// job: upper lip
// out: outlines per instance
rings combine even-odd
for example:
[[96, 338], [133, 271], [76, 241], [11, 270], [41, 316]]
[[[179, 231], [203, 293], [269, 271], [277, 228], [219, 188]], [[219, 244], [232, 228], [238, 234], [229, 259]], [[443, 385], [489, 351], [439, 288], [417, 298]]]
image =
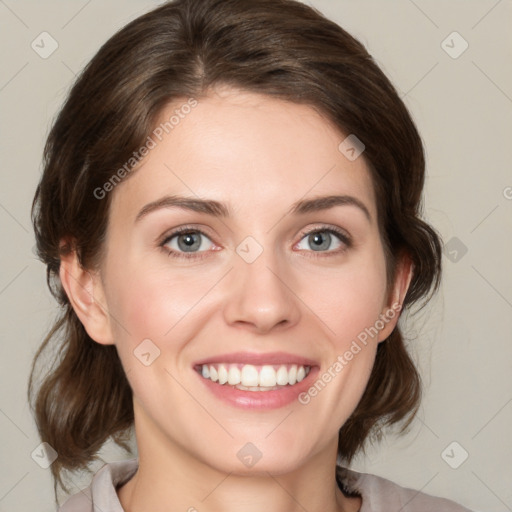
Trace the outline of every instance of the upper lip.
[[262, 365], [295, 364], [306, 366], [316, 366], [318, 363], [314, 360], [297, 355], [283, 352], [255, 353], [253, 352], [233, 352], [235, 353], [230, 353], [218, 355], [206, 358], [196, 362], [193, 366], [200, 366], [205, 364], [224, 363]]

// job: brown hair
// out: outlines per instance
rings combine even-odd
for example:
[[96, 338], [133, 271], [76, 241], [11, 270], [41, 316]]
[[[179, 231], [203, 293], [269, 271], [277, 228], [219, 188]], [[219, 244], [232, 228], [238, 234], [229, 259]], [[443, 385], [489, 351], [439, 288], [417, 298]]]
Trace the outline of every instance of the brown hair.
[[[44, 151], [44, 171], [35, 195], [32, 213], [39, 257], [47, 266], [47, 283], [63, 311], [34, 358], [28, 392], [40, 436], [59, 453], [51, 468], [55, 480], [65, 489], [60, 475], [63, 470], [85, 469], [109, 437], [123, 446], [123, 436], [133, 424], [132, 394], [114, 345], [102, 346], [90, 338], [73, 310], [59, 280], [60, 255], [75, 249], [85, 269], [98, 266], [104, 244], [111, 194], [99, 200], [95, 194], [146, 140], [164, 106], [175, 99], [186, 97], [202, 98], [212, 86], [224, 84], [294, 102], [311, 105], [345, 134], [355, 134], [365, 145], [364, 157], [370, 169], [376, 193], [381, 236], [385, 246], [389, 283], [393, 281], [397, 263], [404, 253], [413, 263], [414, 273], [403, 307], [424, 299], [424, 304], [438, 287], [441, 273], [441, 242], [438, 234], [420, 218], [425, 169], [423, 147], [419, 134], [399, 95], [361, 43], [313, 8], [292, 0], [178, 0], [165, 4], [131, 22], [105, 43], [79, 76], [49, 134]], [[338, 454], [341, 461], [350, 462], [372, 432], [379, 438], [382, 426], [402, 422], [406, 427], [418, 410], [421, 391], [419, 375], [405, 347], [399, 327], [378, 348], [375, 364], [363, 397], [348, 421], [340, 428]], [[36, 364], [52, 340], [58, 342], [58, 355], [35, 391]], [[74, 242], [60, 248], [62, 238]]]

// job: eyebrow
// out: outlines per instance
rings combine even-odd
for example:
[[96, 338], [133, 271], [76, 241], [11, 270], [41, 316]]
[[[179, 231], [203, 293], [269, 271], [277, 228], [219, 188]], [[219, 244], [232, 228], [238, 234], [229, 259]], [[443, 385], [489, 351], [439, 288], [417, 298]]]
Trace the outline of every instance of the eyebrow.
[[[231, 216], [229, 208], [225, 203], [214, 200], [174, 195], [163, 197], [144, 206], [139, 212], [136, 217], [135, 222], [136, 223], [149, 214], [155, 211], [166, 208], [177, 208], [206, 214], [217, 217], [227, 218]], [[300, 200], [293, 204], [286, 214], [293, 214], [297, 215], [326, 210], [338, 206], [354, 206], [361, 210], [370, 223], [372, 219], [368, 209], [363, 202], [355, 197], [347, 195], [329, 195], [308, 199]]]

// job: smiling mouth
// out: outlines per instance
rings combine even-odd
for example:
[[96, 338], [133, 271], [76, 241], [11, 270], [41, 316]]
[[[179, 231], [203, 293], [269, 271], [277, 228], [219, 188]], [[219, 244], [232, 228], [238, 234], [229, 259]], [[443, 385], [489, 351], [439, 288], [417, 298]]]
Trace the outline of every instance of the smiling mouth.
[[311, 366], [295, 364], [261, 365], [220, 363], [196, 365], [195, 369], [203, 378], [221, 385], [227, 385], [243, 391], [269, 391], [281, 389], [287, 387], [291, 387], [300, 382], [308, 375], [311, 370]]

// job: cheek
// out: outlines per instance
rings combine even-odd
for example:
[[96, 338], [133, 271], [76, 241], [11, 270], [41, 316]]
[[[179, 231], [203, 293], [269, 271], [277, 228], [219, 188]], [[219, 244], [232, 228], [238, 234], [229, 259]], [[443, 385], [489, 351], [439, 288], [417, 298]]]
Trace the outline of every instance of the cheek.
[[301, 403], [310, 405], [316, 416], [331, 415], [336, 419], [331, 426], [334, 430], [344, 423], [359, 401], [365, 389], [373, 367], [377, 346], [376, 337], [381, 326], [379, 320], [385, 306], [387, 291], [386, 271], [384, 255], [376, 246], [374, 251], [368, 251], [354, 259], [334, 272], [328, 274], [315, 276], [315, 287], [310, 285], [304, 288], [307, 298], [305, 302], [312, 305], [312, 309], [321, 321], [324, 337], [327, 343], [323, 344], [323, 366], [313, 386], [303, 395]]
[[367, 257], [341, 267], [337, 270], [305, 279], [302, 285], [304, 301], [319, 318], [325, 323], [327, 335], [339, 345], [339, 349], [365, 329], [374, 325], [384, 308], [387, 292], [386, 271], [384, 257], [379, 257], [377, 250], [375, 256], [369, 253]]
[[193, 272], [172, 272], [158, 264], [127, 264], [124, 271], [119, 267], [109, 275], [109, 289], [111, 293], [108, 299], [110, 312], [113, 319], [112, 324], [118, 349], [123, 352], [132, 351], [145, 339], [150, 339], [162, 352], [168, 350], [171, 343], [173, 352], [178, 352], [181, 346], [194, 334], [188, 330], [198, 323], [192, 320], [202, 311], [202, 305], [208, 302], [206, 296], [208, 291], [219, 278], [199, 271]]
[[[194, 323], [189, 323], [198, 308], [193, 307], [206, 292], [208, 283], [201, 284], [198, 278], [186, 280], [174, 273], [172, 277], [153, 266], [150, 270], [141, 265], [132, 265], [130, 270], [125, 274], [118, 268], [115, 275], [110, 274], [110, 309], [117, 350], [126, 374], [135, 395], [141, 403], [150, 404], [156, 401], [161, 404], [172, 403], [179, 405], [182, 400], [186, 402], [187, 396], [178, 392], [169, 373], [173, 373], [173, 368], [181, 359], [182, 349], [194, 335]], [[129, 280], [122, 277], [129, 274]]]
[[323, 364], [319, 373], [309, 389], [299, 397], [299, 402], [307, 407], [311, 415], [317, 418], [331, 418], [326, 422], [329, 435], [334, 436], [339, 428], [344, 424], [355, 409], [363, 394], [371, 374], [378, 344], [376, 338], [378, 334], [377, 324], [381, 311], [385, 288], [385, 279], [380, 282], [367, 273], [360, 275], [354, 274], [329, 287], [331, 302], [324, 304], [324, 311], [318, 314], [328, 328], [324, 328], [326, 342], [323, 346]]

